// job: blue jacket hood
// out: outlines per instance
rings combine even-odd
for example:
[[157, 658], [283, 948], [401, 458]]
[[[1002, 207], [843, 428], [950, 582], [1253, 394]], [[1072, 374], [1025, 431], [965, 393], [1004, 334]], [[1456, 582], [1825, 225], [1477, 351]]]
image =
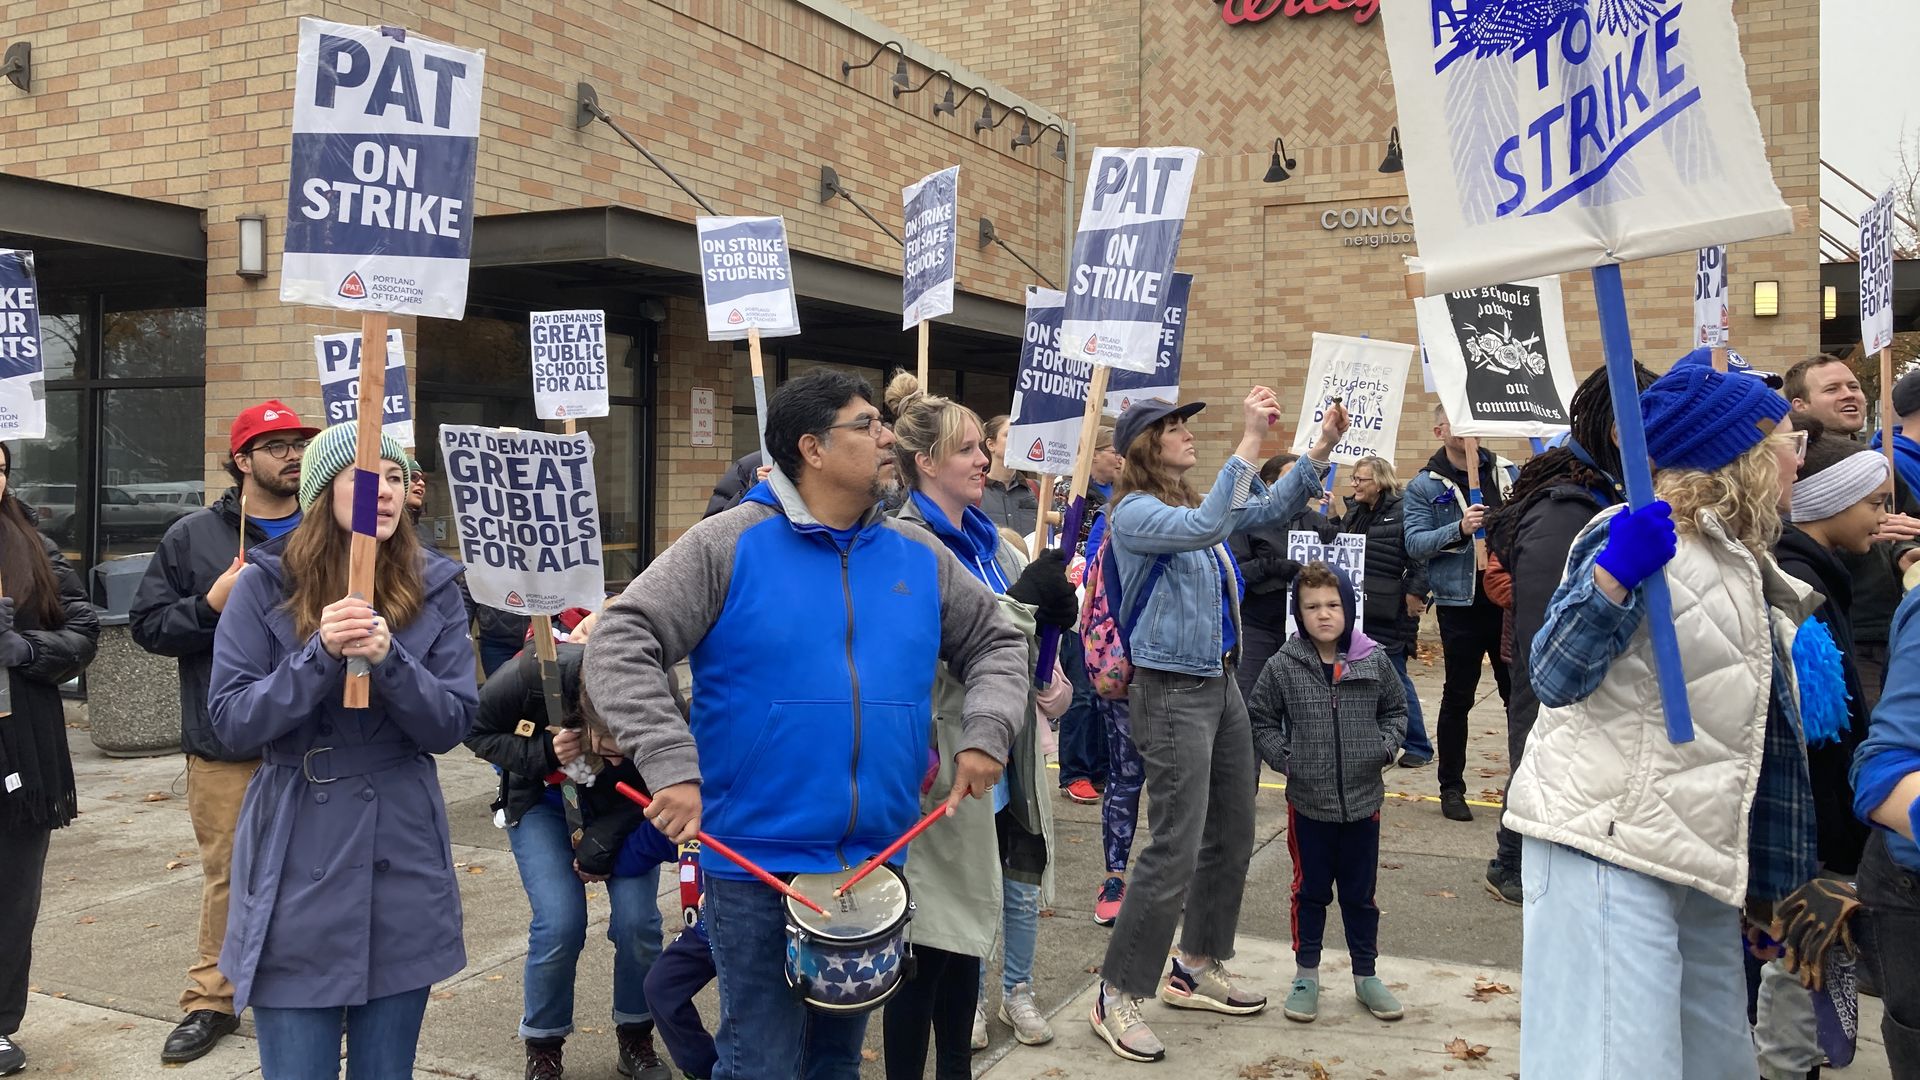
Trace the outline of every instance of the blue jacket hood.
[[957, 527], [948, 519], [944, 510], [922, 493], [915, 491], [909, 496], [919, 511], [919, 521], [941, 541], [968, 570], [991, 585], [997, 584], [991, 576], [999, 570], [988, 571], [987, 567], [996, 563], [1001, 538], [998, 528], [987, 515], [976, 507], [968, 506], [963, 510], [962, 523]]
[[[814, 517], [793, 481], [784, 475], [778, 466], [773, 466], [767, 479], [756, 484], [741, 499], [741, 503], [755, 503], [769, 506], [780, 512], [797, 531], [827, 534], [829, 529]], [[877, 503], [863, 515], [858, 525], [858, 536], [863, 538], [868, 536], [885, 522], [884, 507]]]
[[[1337, 653], [1348, 663], [1356, 662], [1371, 654], [1376, 643], [1355, 627], [1357, 606], [1357, 594], [1351, 579], [1341, 567], [1328, 565], [1337, 581], [1345, 619], [1345, 628], [1338, 642]], [[1290, 591], [1289, 608], [1296, 627], [1296, 636], [1305, 637], [1304, 620], [1301, 616], [1298, 579]]]

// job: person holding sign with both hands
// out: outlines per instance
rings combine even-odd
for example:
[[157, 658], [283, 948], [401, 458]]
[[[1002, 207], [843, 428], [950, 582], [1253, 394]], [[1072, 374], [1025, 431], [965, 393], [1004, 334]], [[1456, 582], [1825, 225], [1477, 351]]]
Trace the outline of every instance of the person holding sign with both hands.
[[[1241, 632], [1239, 576], [1223, 545], [1232, 532], [1284, 522], [1321, 494], [1332, 450], [1349, 426], [1347, 410], [1335, 401], [1308, 456], [1270, 490], [1257, 477], [1263, 442], [1281, 410], [1272, 389], [1255, 385], [1243, 401], [1241, 439], [1204, 498], [1185, 479], [1199, 459], [1187, 421], [1205, 405], [1149, 399], [1134, 403], [1117, 422], [1114, 446], [1125, 458], [1108, 529], [1126, 598], [1147, 590], [1128, 635], [1133, 667], [1131, 737], [1142, 757], [1154, 811], [1153, 839], [1136, 863], [1102, 967], [1103, 978], [1089, 1018], [1095, 1031], [1122, 1059], [1160, 1061], [1166, 1049], [1141, 1016], [1138, 1000], [1156, 992], [1169, 1005], [1247, 1016], [1265, 1009], [1267, 998], [1234, 987], [1222, 962], [1231, 957], [1253, 840], [1255, 790], [1249, 716], [1234, 676]], [[1182, 921], [1181, 945], [1164, 980], [1160, 971]]]

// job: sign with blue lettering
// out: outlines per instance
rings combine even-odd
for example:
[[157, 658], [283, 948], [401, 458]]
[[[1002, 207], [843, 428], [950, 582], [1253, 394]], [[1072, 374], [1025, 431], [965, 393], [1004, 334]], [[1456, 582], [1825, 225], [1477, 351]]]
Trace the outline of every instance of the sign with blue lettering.
[[576, 420], [609, 415], [609, 361], [604, 310], [535, 311], [529, 314], [531, 364], [537, 417], [543, 420]]
[[346, 25], [305, 17], [300, 22], [287, 223], [282, 262], [282, 301], [460, 320], [465, 313], [484, 52], [459, 49], [395, 29]]
[[1862, 217], [1859, 236], [1860, 308], [1861, 339], [1867, 353], [1873, 354], [1890, 347], [1893, 339], [1893, 259], [1894, 189], [1890, 187]]
[[606, 594], [592, 440], [585, 432], [572, 435], [442, 424], [440, 438], [468, 587], [475, 602], [522, 615], [557, 615], [571, 607], [599, 608]]
[[1117, 417], [1136, 400], [1158, 398], [1171, 402], [1178, 402], [1181, 361], [1193, 275], [1177, 272], [1170, 279], [1155, 370], [1151, 373], [1117, 370], [1111, 373], [1103, 409], [1105, 415]]
[[1101, 147], [1094, 149], [1068, 278], [1062, 322], [1063, 350], [1074, 358], [1117, 369], [1151, 374], [1157, 367], [1171, 278], [1200, 150], [1182, 147], [1133, 149]]
[[45, 434], [44, 360], [39, 329], [38, 301], [33, 252], [0, 248], [0, 439], [42, 438]]
[[903, 189], [903, 329], [911, 329], [919, 323], [953, 311], [957, 256], [957, 180], [959, 170], [957, 166], [934, 173]]
[[1565, 329], [1562, 292], [1558, 276], [1463, 290], [1415, 300], [1417, 321], [1436, 392], [1455, 436], [1546, 438], [1569, 430], [1569, 403], [1576, 387]]
[[709, 340], [740, 340], [746, 338], [750, 329], [757, 329], [762, 337], [789, 336], [800, 334], [787, 241], [783, 217], [700, 217], [696, 219], [700, 253], [701, 274]]
[[[362, 359], [361, 337], [357, 332], [315, 336], [314, 345], [327, 426], [357, 420], [360, 364]], [[415, 447], [414, 423], [405, 365], [402, 331], [390, 327], [387, 336], [387, 362], [385, 370], [382, 431], [407, 448]]]
[[1721, 244], [1698, 249], [1696, 256], [1693, 347], [1725, 347], [1729, 342], [1728, 268], [1726, 247]]
[[1406, 383], [1415, 350], [1414, 346], [1377, 339], [1348, 337], [1314, 332], [1305, 395], [1291, 452], [1306, 456], [1335, 397], [1342, 400], [1352, 419], [1349, 429], [1331, 453], [1332, 462], [1349, 466], [1370, 455], [1394, 460]]
[[1418, 245], [1429, 296], [1786, 233], [1793, 219], [1774, 181], [1750, 93], [1729, 0], [1402, 0], [1386, 7], [1385, 26]]
[[1072, 473], [1081, 433], [1092, 365], [1063, 356], [1060, 343], [1064, 293], [1029, 285], [1027, 292], [1025, 329], [1004, 455], [1007, 468], [1061, 476]]

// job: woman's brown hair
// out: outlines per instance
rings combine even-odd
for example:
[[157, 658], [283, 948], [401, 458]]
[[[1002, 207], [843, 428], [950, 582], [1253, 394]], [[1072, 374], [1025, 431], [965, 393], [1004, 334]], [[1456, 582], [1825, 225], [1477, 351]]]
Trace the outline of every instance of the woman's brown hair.
[[[17, 612], [32, 614], [41, 630], [64, 626], [66, 620], [51, 562], [46, 555], [41, 535], [28, 519], [9, 481], [4, 498], [0, 500], [0, 590], [14, 599]], [[13, 459], [11, 447], [0, 442], [9, 476]]]
[[1129, 494], [1139, 491], [1170, 505], [1192, 507], [1200, 505], [1202, 499], [1181, 474], [1177, 474], [1162, 462], [1161, 436], [1176, 418], [1168, 417], [1156, 422], [1134, 436], [1125, 453], [1121, 475], [1115, 486], [1113, 502], [1115, 506]]
[[[288, 539], [282, 557], [283, 574], [293, 588], [284, 605], [293, 619], [297, 639], [303, 640], [318, 630], [324, 608], [348, 595], [347, 574], [352, 532], [337, 523], [332, 510], [332, 485], [327, 486]], [[423, 554], [407, 514], [398, 513], [394, 533], [380, 544], [376, 565], [375, 608], [393, 629], [405, 628], [423, 609], [425, 591], [421, 573]], [[351, 469], [339, 475], [352, 477]]]

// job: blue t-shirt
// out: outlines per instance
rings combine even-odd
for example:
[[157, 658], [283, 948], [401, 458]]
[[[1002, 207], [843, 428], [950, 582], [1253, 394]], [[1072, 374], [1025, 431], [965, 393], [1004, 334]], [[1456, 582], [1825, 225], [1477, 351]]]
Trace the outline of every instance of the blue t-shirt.
[[289, 532], [300, 524], [303, 516], [301, 511], [297, 510], [289, 516], [278, 518], [265, 518], [249, 515], [248, 520], [265, 533], [270, 540]]

